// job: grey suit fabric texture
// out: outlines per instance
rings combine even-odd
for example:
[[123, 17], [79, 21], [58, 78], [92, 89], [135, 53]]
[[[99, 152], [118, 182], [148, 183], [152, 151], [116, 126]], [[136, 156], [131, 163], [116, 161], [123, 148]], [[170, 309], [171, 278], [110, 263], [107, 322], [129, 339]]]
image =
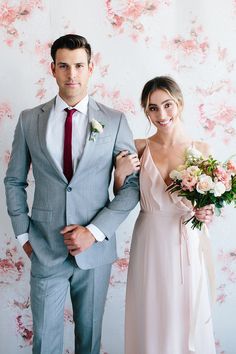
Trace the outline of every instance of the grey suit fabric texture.
[[[33, 318], [38, 318], [43, 310], [43, 302], [47, 294], [45, 290], [45, 282], [39, 297], [42, 303], [34, 307], [37, 288], [35, 279], [45, 280], [49, 285], [49, 279], [53, 277], [50, 270], [55, 269], [55, 276], [59, 268], [68, 267], [66, 274], [70, 273], [73, 266], [74, 278], [78, 277], [74, 272], [89, 270], [93, 270], [93, 279], [96, 275], [96, 290], [99, 282], [96, 274], [102, 274], [100, 270], [107, 265], [103, 273], [106, 274], [99, 284], [97, 294], [103, 294], [100, 300], [103, 304], [99, 311], [95, 306], [90, 309], [79, 310], [74, 295], [74, 304], [75, 336], [80, 337], [86, 333], [86, 328], [77, 321], [81, 317], [81, 313], [101, 313], [97, 317], [102, 318], [108, 282], [108, 276], [111, 263], [117, 258], [115, 231], [136, 205], [139, 199], [139, 183], [137, 173], [129, 176], [120, 190], [111, 202], [108, 191], [116, 154], [123, 150], [127, 150], [131, 153], [135, 152], [132, 134], [124, 114], [96, 102], [90, 96], [88, 108], [88, 129], [85, 147], [77, 168], [70, 183], [58, 168], [47, 150], [46, 139], [47, 125], [51, 109], [54, 104], [55, 99], [34, 108], [22, 112], [16, 126], [11, 155], [4, 183], [5, 183], [7, 206], [15, 235], [27, 233], [33, 249], [31, 283], [31, 287]], [[85, 226], [92, 223], [103, 232], [106, 238], [103, 242], [97, 242], [77, 257], [77, 264], [72, 263], [60, 232], [65, 225], [76, 224]], [[26, 189], [28, 185], [27, 180], [28, 173], [31, 165], [35, 182], [35, 188], [32, 208], [29, 212]], [[105, 125], [103, 132], [96, 135], [95, 142], [89, 139], [92, 118]], [[83, 354], [91, 353], [97, 354], [101, 332], [101, 323], [98, 324], [97, 336], [93, 341], [97, 343], [95, 349], [86, 349], [82, 351], [78, 349], [82, 342], [77, 344], [76, 353]], [[37, 337], [33, 346], [33, 353], [45, 353], [37, 342], [42, 340]], [[76, 287], [72, 276], [69, 280], [72, 294], [80, 286], [78, 281]], [[63, 292], [59, 314], [63, 313], [64, 300], [66, 291]], [[34, 331], [39, 331], [34, 320]], [[93, 285], [93, 295], [96, 299], [95, 287]], [[60, 329], [57, 334], [60, 338], [62, 334]], [[56, 354], [62, 351], [58, 346]], [[41, 328], [40, 333], [47, 330]], [[50, 311], [50, 307], [44, 310]]]
[[[88, 110], [89, 120], [95, 119], [104, 125], [104, 131], [98, 135], [95, 141], [89, 140], [89, 130], [83, 154], [76, 171], [69, 185], [64, 175], [56, 166], [46, 147], [46, 132], [48, 119], [54, 100], [30, 110], [22, 111], [16, 128], [11, 156], [5, 180], [8, 212], [11, 218], [15, 236], [28, 232], [30, 242], [36, 255], [42, 264], [52, 265], [63, 262], [67, 256], [67, 249], [64, 244], [60, 231], [65, 225], [74, 224], [86, 225], [91, 222], [105, 234], [106, 238], [105, 242], [97, 242], [91, 248], [80, 255], [78, 262], [79, 268], [86, 269], [113, 262], [116, 257], [116, 250], [114, 234], [116, 229], [120, 225], [137, 203], [139, 199], [139, 192], [138, 175], [133, 175], [128, 178], [116, 197], [110, 202], [108, 192], [114, 160], [115, 156], [122, 150], [135, 151], [132, 135], [125, 116], [121, 113], [96, 102], [90, 97]], [[27, 176], [31, 162], [35, 181], [35, 190], [31, 216], [28, 215], [28, 207], [26, 198]]]

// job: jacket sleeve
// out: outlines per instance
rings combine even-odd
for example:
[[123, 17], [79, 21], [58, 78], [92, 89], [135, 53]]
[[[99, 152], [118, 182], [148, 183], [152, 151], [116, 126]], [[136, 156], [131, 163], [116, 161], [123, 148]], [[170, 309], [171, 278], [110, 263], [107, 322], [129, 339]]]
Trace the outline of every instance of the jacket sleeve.
[[[108, 239], [114, 235], [115, 231], [118, 227], [125, 219], [131, 211], [137, 204], [139, 200], [139, 174], [132, 174], [126, 179], [124, 184], [118, 192], [114, 199], [105, 207], [99, 212], [91, 222], [93, 224], [101, 230], [105, 234]], [[119, 152], [123, 150], [127, 150], [131, 153], [136, 152], [133, 139], [132, 133], [129, 127], [126, 119], [124, 115], [122, 114], [119, 127], [117, 133], [116, 140], [113, 153], [114, 161], [116, 156]]]
[[26, 189], [28, 185], [27, 181], [27, 177], [31, 163], [31, 159], [28, 147], [26, 141], [23, 128], [22, 117], [23, 113], [21, 113], [20, 117], [17, 124], [14, 135], [10, 160], [8, 166], [5, 179], [4, 178], [6, 196], [7, 208], [9, 216], [10, 216], [14, 232], [16, 236], [22, 234], [27, 233], [29, 226], [29, 221], [27, 199]]

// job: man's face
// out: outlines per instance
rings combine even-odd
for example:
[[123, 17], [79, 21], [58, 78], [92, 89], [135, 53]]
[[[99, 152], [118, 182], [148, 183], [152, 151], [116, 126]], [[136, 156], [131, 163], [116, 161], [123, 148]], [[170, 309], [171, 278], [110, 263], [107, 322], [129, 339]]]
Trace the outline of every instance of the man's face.
[[79, 48], [74, 50], [64, 49], [58, 49], [56, 53], [56, 57], [55, 62], [51, 64], [52, 73], [56, 80], [59, 87], [59, 94], [62, 99], [71, 106], [75, 105], [84, 98], [87, 94], [87, 90], [88, 82], [93, 70], [93, 66], [92, 63], [88, 64], [88, 59], [87, 54], [84, 48]]

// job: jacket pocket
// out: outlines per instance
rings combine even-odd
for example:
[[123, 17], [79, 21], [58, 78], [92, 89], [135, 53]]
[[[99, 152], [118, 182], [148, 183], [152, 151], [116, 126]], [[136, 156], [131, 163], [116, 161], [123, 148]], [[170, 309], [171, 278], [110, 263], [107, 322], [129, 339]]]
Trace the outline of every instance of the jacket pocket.
[[52, 220], [52, 211], [50, 210], [46, 210], [35, 208], [33, 206], [32, 210], [31, 217], [32, 220], [46, 223], [50, 223]]

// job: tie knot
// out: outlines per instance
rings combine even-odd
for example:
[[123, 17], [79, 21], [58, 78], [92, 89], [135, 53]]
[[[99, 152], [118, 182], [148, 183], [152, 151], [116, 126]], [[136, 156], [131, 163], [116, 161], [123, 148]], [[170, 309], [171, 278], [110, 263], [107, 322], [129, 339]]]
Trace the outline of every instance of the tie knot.
[[65, 108], [66, 113], [67, 111], [67, 116], [71, 116], [78, 110], [74, 109]]

